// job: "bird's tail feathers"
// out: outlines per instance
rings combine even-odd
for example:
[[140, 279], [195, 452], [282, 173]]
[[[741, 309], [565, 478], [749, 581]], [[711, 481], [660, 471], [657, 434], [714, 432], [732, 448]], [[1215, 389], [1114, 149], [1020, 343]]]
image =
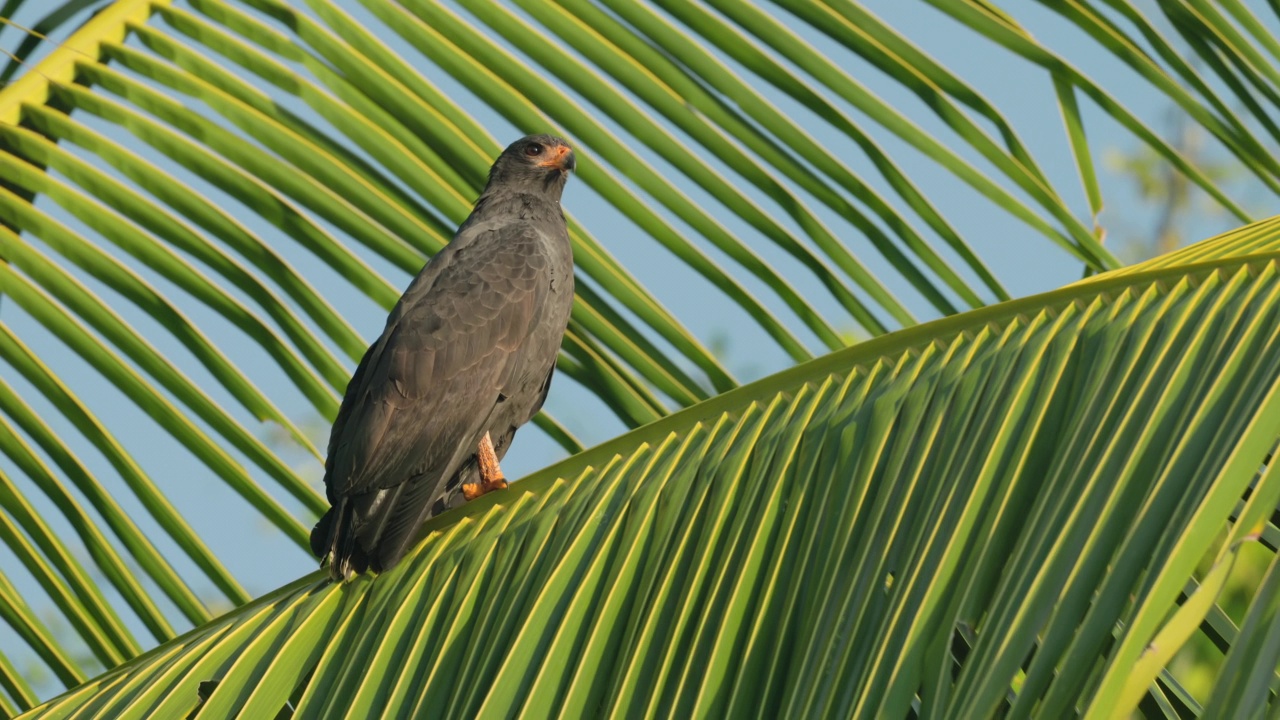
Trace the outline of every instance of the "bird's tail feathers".
[[347, 581], [356, 575], [371, 569], [379, 573], [389, 570], [401, 560], [416, 536], [416, 530], [426, 519], [465, 502], [461, 492], [461, 479], [465, 474], [478, 475], [473, 462], [460, 469], [448, 483], [435, 483], [421, 476], [396, 486], [338, 499], [313, 528], [310, 538], [312, 553], [328, 566], [330, 577], [336, 581]]
[[371, 565], [379, 572], [390, 570], [402, 559], [414, 537], [414, 533], [429, 511], [431, 497], [438, 489], [435, 484], [421, 476], [398, 486], [379, 499], [380, 507], [376, 515], [378, 521], [369, 528], [370, 547], [375, 548]]
[[355, 533], [351, 532], [352, 509], [346, 499], [341, 499], [322, 516], [313, 529], [310, 538], [311, 549], [314, 555], [321, 558], [322, 566], [327, 563], [331, 580], [343, 582], [348, 581], [368, 568], [368, 557], [356, 543]]

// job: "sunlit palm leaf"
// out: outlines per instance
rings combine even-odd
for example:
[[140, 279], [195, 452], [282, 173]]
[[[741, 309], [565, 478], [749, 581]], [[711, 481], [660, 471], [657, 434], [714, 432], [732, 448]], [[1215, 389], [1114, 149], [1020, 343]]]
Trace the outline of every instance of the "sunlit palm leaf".
[[[1204, 624], [1243, 544], [1259, 541], [1280, 498], [1280, 476], [1266, 463], [1280, 433], [1280, 224], [1272, 220], [1199, 247], [1214, 259], [1183, 265], [1156, 263], [908, 330], [828, 356], [710, 400], [577, 456], [427, 526], [423, 543], [402, 567], [380, 578], [335, 586], [313, 574], [113, 671], [41, 709], [50, 716], [178, 717], [203, 704], [203, 716], [271, 716], [296, 698], [295, 716], [611, 716], [903, 717], [911, 711], [934, 717], [1120, 716], [1145, 700], [1169, 658]], [[1248, 717], [1267, 706], [1275, 659], [1269, 580], [1259, 592], [1222, 676], [1221, 706]], [[1245, 255], [1230, 253], [1246, 235], [1256, 242]]]
[[[31, 27], [19, 27], [24, 37], [11, 50], [6, 46], [4, 51], [8, 58], [0, 61], [0, 86], [14, 77], [42, 43], [57, 42], [49, 37], [56, 34], [79, 15], [106, 5], [111, 0], [65, 0], [51, 7], [48, 3], [41, 3], [40, 11], [44, 13]], [[7, 0], [0, 8], [0, 25], [12, 25], [12, 18], [26, 5], [31, 8], [37, 4], [26, 0]]]
[[[581, 289], [560, 367], [598, 407], [554, 406], [595, 419], [606, 411], [633, 428], [737, 386], [732, 374], [689, 326], [703, 307], [667, 308], [620, 257], [638, 246], [677, 264], [754, 329], [748, 349], [799, 362], [858, 339], [1009, 297], [999, 278], [882, 138], [919, 153], [994, 213], [1012, 217], [1095, 272], [1117, 266], [1092, 224], [1102, 204], [1080, 105], [1094, 104], [1243, 220], [1238, 201], [1116, 98], [986, 2], [932, 3], [977, 33], [1043, 68], [1063, 114], [1088, 206], [1072, 208], [996, 104], [857, 2], [641, 4], [628, 0], [480, 3], [179, 0], [118, 0], [0, 93], [0, 292], [4, 293], [0, 356], [13, 371], [0, 385], [0, 449], [14, 476], [0, 481], [12, 519], [0, 541], [72, 627], [50, 627], [1, 574], [5, 619], [64, 686], [152, 644], [212, 615], [206, 604], [243, 603], [251, 594], [173, 500], [202, 491], [151, 470], [111, 411], [91, 396], [103, 378], [150, 423], [141, 433], [163, 433], [245, 501], [236, 531], [263, 516], [299, 549], [321, 500], [315, 462], [324, 442], [303, 422], [308, 413], [327, 421], [380, 312], [467, 212], [494, 154], [513, 131], [554, 129], [571, 137], [583, 159], [569, 202]], [[1267, 112], [1277, 99], [1276, 43], [1252, 11], [1232, 0], [1217, 10], [1204, 3], [1161, 3], [1159, 8], [1220, 81], [1210, 84], [1172, 50], [1156, 20], [1118, 3], [1047, 3], [1203, 125], [1267, 187], [1280, 190], [1280, 175], [1265, 142], [1278, 134]], [[821, 34], [923, 100], [947, 134], [931, 134], [812, 41]], [[0, 702], [26, 707], [38, 695], [10, 664], [7, 648], [0, 650]], [[262, 421], [279, 425], [312, 459], [300, 469], [257, 431]], [[89, 380], [52, 369], [68, 347], [101, 377]], [[568, 428], [544, 414], [536, 422], [560, 447], [582, 449]], [[1230, 238], [1243, 249], [1268, 231], [1254, 229]], [[42, 520], [43, 511], [70, 529], [61, 535]], [[1133, 26], [1133, 39], [1116, 32], [1117, 17]], [[1162, 692], [1179, 697], [1178, 683], [1163, 677]], [[1201, 247], [1169, 262], [1201, 259]]]

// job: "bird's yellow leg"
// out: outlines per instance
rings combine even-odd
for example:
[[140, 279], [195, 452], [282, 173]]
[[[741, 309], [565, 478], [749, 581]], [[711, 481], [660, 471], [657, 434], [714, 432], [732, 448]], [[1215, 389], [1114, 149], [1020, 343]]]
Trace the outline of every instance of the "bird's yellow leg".
[[500, 468], [497, 456], [488, 432], [479, 443], [477, 456], [480, 478], [480, 482], [472, 484], [463, 484], [462, 489], [464, 496], [467, 500], [472, 500], [488, 492], [507, 488], [508, 484]]

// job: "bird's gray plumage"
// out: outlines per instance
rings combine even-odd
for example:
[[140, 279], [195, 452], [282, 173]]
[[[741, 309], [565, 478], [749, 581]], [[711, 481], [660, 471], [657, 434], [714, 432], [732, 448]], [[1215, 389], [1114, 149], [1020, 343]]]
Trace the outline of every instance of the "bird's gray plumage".
[[416, 528], [427, 518], [461, 502], [460, 485], [475, 481], [477, 446], [488, 431], [501, 458], [517, 428], [532, 418], [543, 405], [571, 308], [573, 295], [572, 251], [559, 199], [574, 158], [562, 139], [540, 135], [526, 137], [508, 147], [494, 164], [486, 188], [452, 241], [427, 263], [390, 313], [384, 332], [367, 351], [350, 382], [331, 433], [324, 479], [331, 508], [312, 531], [311, 546], [317, 556], [329, 558], [331, 576], [341, 579], [368, 569], [387, 571], [403, 556]]

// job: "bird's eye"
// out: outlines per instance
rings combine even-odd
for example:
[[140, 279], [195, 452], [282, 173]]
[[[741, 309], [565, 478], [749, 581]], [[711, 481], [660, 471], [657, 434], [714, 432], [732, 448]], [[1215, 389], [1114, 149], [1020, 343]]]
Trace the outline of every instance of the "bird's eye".
[[537, 143], [531, 143], [526, 146], [525, 152], [528, 156], [536, 156], [542, 154], [544, 149], [542, 145]]

